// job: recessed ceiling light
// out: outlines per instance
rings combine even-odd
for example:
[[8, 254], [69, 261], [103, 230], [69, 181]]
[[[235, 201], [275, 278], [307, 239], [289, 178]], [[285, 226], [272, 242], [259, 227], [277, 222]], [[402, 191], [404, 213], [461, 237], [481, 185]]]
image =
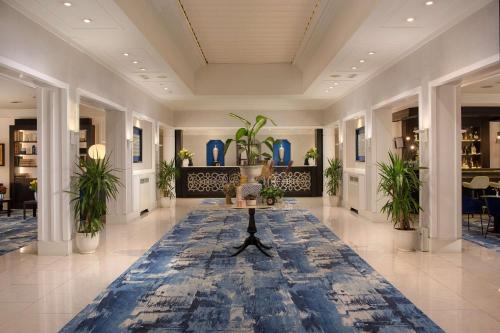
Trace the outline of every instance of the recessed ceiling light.
[[426, 1], [425, 4], [427, 6], [432, 6], [434, 3], [434, 1]]
[[368, 55], [373, 55], [376, 53], [374, 51], [370, 51], [369, 53], [368, 51]]
[[329, 86], [329, 89], [333, 89], [334, 87], [333, 86]]
[[482, 86], [480, 87], [484, 89], [493, 88], [493, 85], [483, 85], [485, 86]]
[[337, 82], [332, 83], [335, 85], [333, 86], [338, 86], [340, 84]]
[[129, 55], [129, 53], [125, 52], [121, 54], [124, 54], [122, 55], [128, 57]]
[[364, 59], [360, 59], [359, 62], [361, 63], [365, 63], [365, 60]]
[[92, 19], [88, 18], [84, 18], [82, 21], [85, 23], [87, 23], [87, 24], [92, 22]]
[[165, 87], [162, 89], [167, 90], [168, 90], [168, 87]]
[[415, 18], [411, 17], [407, 17], [409, 18], [406, 18], [406, 22], [410, 23], [415, 21]]
[[71, 7], [72, 5], [72, 3], [70, 2], [64, 2], [63, 5], [67, 7]]
[[14, 104], [18, 104], [23, 102], [20, 101], [12, 101], [9, 103]]
[[356, 66], [352, 66], [351, 68], [352, 70], [356, 70], [358, 68]]
[[136, 60], [135, 60], [131, 62], [134, 64], [138, 64], [140, 62]]
[[146, 68], [140, 68], [141, 71], [146, 71]]

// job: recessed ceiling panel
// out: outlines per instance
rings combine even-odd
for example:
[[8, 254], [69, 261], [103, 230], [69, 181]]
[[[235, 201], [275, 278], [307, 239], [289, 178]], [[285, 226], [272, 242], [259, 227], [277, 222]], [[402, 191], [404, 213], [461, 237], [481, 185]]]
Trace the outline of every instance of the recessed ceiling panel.
[[318, 2], [317, 0], [220, 0], [180, 0], [183, 9], [208, 63], [240, 63], [244, 64], [285, 63], [291, 63], [301, 43]]

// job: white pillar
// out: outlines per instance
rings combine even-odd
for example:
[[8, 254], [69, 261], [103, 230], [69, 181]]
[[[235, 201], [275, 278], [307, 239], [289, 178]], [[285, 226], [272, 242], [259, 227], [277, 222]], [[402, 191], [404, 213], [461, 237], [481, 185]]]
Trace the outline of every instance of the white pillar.
[[458, 84], [454, 83], [436, 87], [430, 97], [431, 104], [430, 131], [429, 189], [430, 195], [430, 250], [434, 252], [441, 251], [461, 252], [461, 197], [460, 132], [461, 128], [460, 107], [458, 100]]
[[112, 167], [118, 170], [117, 174], [122, 184], [119, 188], [119, 192], [116, 200], [110, 200], [107, 204], [107, 212], [106, 221], [110, 223], [126, 223], [131, 219], [132, 207], [132, 165], [131, 144], [129, 144], [127, 139], [132, 137], [127, 130], [127, 121], [126, 117], [127, 113], [123, 111], [110, 110], [106, 110], [106, 153], [110, 155], [110, 163]]
[[70, 138], [70, 133], [68, 125], [68, 103], [67, 96], [63, 90], [54, 88], [37, 88], [38, 113], [37, 118], [38, 144], [38, 189], [39, 193], [38, 200], [38, 255], [69, 255], [72, 251], [72, 221], [69, 201], [70, 197], [67, 192], [70, 188], [71, 158], [70, 153], [71, 149]]

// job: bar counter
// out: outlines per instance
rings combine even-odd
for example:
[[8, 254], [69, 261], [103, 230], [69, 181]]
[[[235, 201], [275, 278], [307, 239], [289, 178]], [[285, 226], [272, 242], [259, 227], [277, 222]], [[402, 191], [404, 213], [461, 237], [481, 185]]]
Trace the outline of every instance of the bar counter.
[[478, 168], [476, 169], [462, 169], [462, 181], [465, 182], [470, 182], [471, 179], [476, 176], [487, 176], [489, 177], [491, 182], [496, 182], [500, 181], [500, 168]]
[[[230, 182], [238, 186], [240, 175], [240, 169], [236, 166], [208, 166], [204, 167], [192, 166], [180, 168], [180, 181], [176, 183], [176, 193], [178, 198], [191, 198], [224, 197], [223, 189], [223, 185]], [[319, 184], [318, 180], [323, 178], [321, 168], [317, 166], [293, 166], [288, 171], [286, 166], [275, 166], [271, 183], [285, 191], [285, 196], [309, 197], [318, 196], [322, 196], [322, 186], [318, 186]]]

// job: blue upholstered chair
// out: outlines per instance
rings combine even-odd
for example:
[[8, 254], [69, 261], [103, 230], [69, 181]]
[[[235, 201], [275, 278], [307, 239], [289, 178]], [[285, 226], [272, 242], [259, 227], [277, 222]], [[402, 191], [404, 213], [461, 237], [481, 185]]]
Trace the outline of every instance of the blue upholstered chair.
[[[485, 238], [486, 238], [490, 224], [492, 218], [500, 218], [500, 197], [490, 196], [486, 196], [485, 199], [488, 211], [488, 222], [485, 234]], [[498, 223], [498, 221], [494, 221], [494, 223]]]
[[467, 196], [463, 195], [462, 198], [462, 214], [467, 214], [467, 221], [468, 231], [470, 228], [470, 215], [477, 214], [479, 214], [481, 223], [481, 233], [483, 234], [482, 210], [482, 208], [483, 203], [482, 200]]

